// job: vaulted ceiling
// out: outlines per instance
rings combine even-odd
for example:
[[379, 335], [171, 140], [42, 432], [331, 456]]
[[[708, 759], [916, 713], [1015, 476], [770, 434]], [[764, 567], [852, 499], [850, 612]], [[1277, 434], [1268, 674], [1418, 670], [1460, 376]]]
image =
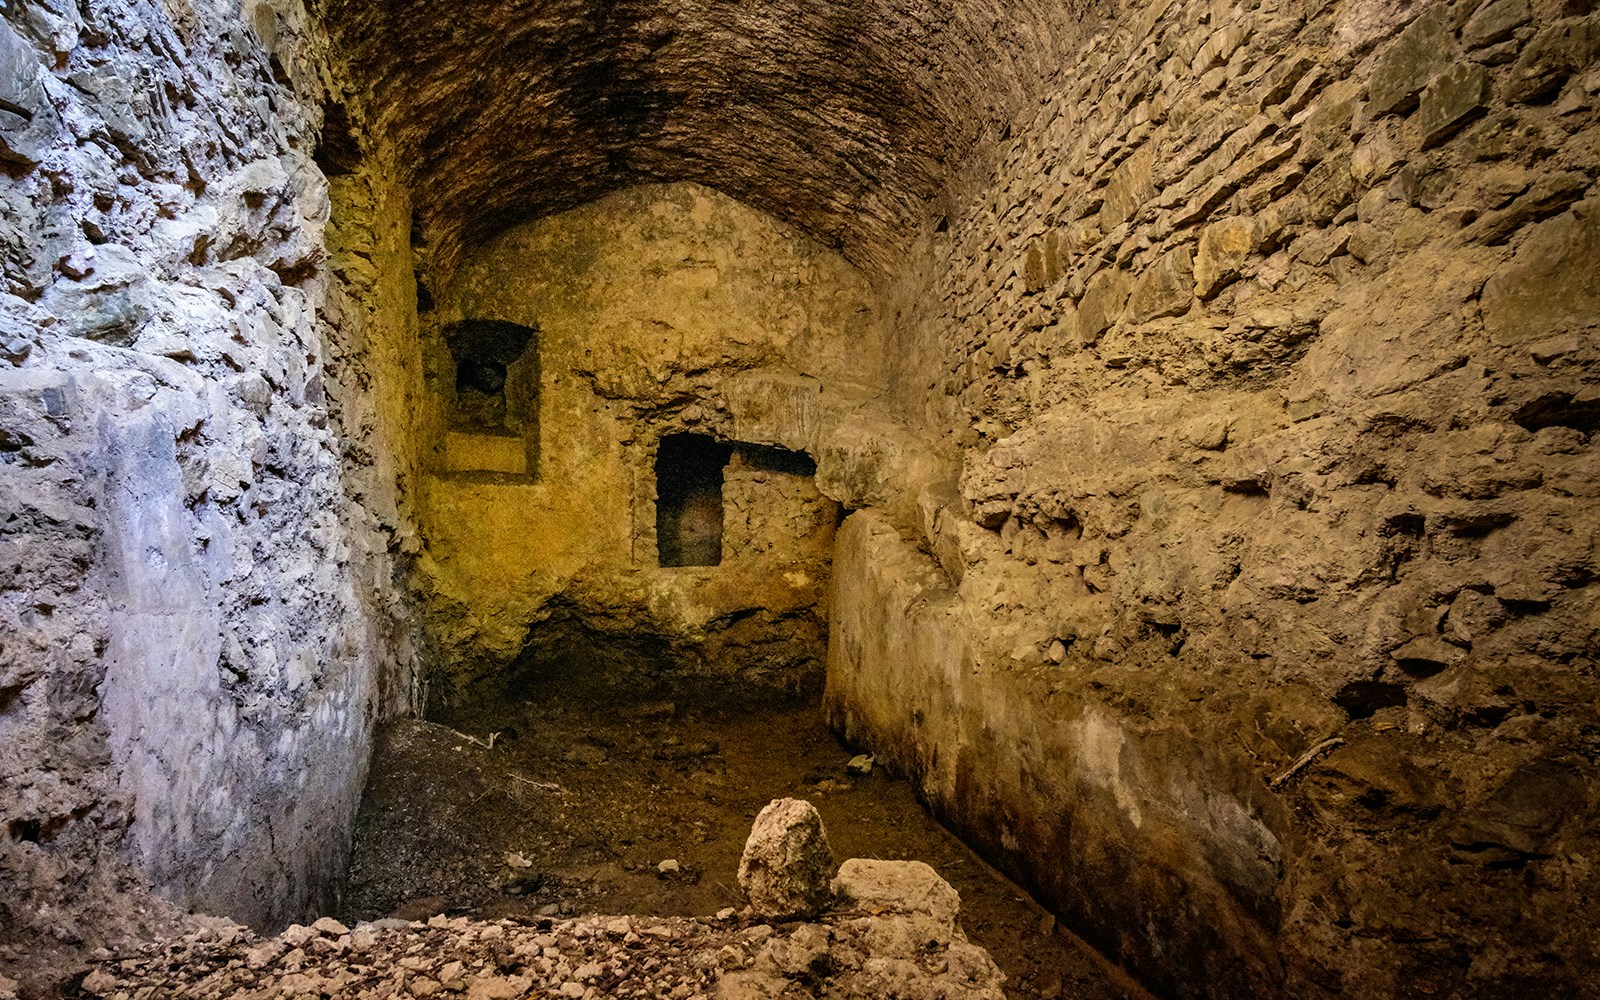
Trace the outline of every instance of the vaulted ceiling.
[[424, 234], [444, 259], [516, 222], [573, 207], [630, 183], [690, 179], [717, 188], [842, 250], [860, 265], [879, 267], [892, 258], [982, 136], [998, 131], [1057, 62], [1077, 0], [495, 0], [329, 0], [323, 9], [367, 112], [367, 128], [386, 139], [408, 177]]

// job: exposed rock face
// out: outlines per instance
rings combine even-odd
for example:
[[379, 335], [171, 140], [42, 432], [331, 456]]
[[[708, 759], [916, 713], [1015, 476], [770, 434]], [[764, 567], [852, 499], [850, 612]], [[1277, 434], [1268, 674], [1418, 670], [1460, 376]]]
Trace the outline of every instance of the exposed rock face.
[[[792, 229], [697, 184], [639, 187], [554, 217], [514, 228], [471, 254], [422, 320], [422, 337], [485, 317], [537, 330], [537, 425], [527, 432], [538, 465], [513, 477], [436, 466], [426, 470], [428, 556], [422, 565], [436, 594], [430, 621], [447, 683], [469, 685], [518, 656], [525, 669], [574, 673], [638, 683], [640, 667], [664, 657], [688, 672], [779, 690], [818, 689], [825, 646], [824, 592], [838, 507], [817, 488], [836, 460], [819, 469], [802, 455], [776, 454], [771, 446], [818, 455], [817, 443], [791, 415], [761, 424], [741, 419], [741, 409], [770, 405], [771, 385], [805, 384], [814, 406], [824, 385], [835, 398], [864, 399], [877, 354], [866, 281], [846, 260]], [[670, 565], [658, 534], [658, 505], [666, 501], [663, 438], [685, 433], [722, 443], [727, 466], [703, 471], [720, 483], [720, 503], [702, 497], [702, 565]], [[430, 345], [411, 429], [420, 452], [456, 449], [458, 434], [444, 434], [455, 377], [441, 342]], [[608, 660], [580, 652], [597, 642], [616, 653]]]
[[142, 880], [176, 901], [268, 926], [327, 904], [340, 876], [375, 715], [406, 702], [408, 661], [383, 530], [396, 522], [394, 488], [345, 457], [371, 439], [343, 398], [338, 340], [318, 316], [329, 290], [321, 266], [328, 190], [310, 155], [318, 128], [315, 36], [296, 7], [259, 7], [251, 26], [223, 7], [134, 3], [10, 5], [0, 21], [0, 270], [0, 502], [5, 565], [0, 580], [0, 856], [0, 917], [11, 939], [100, 940], [150, 921], [114, 895], [120, 883]]
[[834, 859], [819, 814], [808, 801], [781, 798], [767, 805], [758, 815], [740, 861], [738, 879], [755, 913], [764, 918], [788, 919], [813, 917], [830, 901]]

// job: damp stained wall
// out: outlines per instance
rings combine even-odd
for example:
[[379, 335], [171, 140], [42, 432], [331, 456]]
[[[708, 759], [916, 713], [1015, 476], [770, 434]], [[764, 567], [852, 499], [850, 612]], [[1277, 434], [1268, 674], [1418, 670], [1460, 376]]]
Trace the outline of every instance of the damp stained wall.
[[951, 176], [949, 209], [882, 292], [893, 408], [944, 461], [947, 478], [922, 481], [916, 523], [868, 510], [847, 519], [835, 554], [827, 706], [837, 725], [919, 781], [935, 811], [1161, 996], [1394, 996], [1409, 990], [1581, 995], [1599, 960], [1585, 911], [1595, 907], [1600, 598], [1596, 219], [1600, 148], [1600, 17], [1585, 3], [1170, 3], [1128, 5], [1040, 88], [1039, 101]]

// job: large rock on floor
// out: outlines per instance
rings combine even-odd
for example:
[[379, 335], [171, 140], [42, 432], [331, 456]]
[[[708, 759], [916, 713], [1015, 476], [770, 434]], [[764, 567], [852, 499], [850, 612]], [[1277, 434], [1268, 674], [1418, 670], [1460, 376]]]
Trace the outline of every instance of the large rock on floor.
[[778, 799], [768, 804], [757, 817], [740, 862], [738, 880], [757, 915], [773, 919], [809, 918], [820, 912], [831, 899], [830, 879], [834, 860], [819, 813], [809, 802], [793, 799]]
[[832, 885], [833, 893], [840, 908], [864, 910], [875, 913], [894, 912], [925, 915], [954, 927], [959, 911], [959, 893], [926, 863], [918, 861], [895, 861], [855, 858], [843, 862]]

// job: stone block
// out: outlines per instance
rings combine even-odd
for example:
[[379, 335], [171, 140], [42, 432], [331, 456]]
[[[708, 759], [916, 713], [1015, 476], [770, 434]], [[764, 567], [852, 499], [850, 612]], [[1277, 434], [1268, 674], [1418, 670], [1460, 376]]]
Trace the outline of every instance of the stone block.
[[1527, 45], [1511, 70], [1505, 85], [1505, 97], [1512, 102], [1528, 102], [1547, 98], [1557, 92], [1572, 73], [1600, 57], [1600, 11], [1586, 16], [1563, 19], [1538, 33]]
[[1098, 341], [1101, 334], [1121, 317], [1133, 286], [1133, 281], [1126, 271], [1116, 268], [1108, 268], [1100, 272], [1089, 282], [1083, 297], [1078, 305], [1079, 336], [1084, 344], [1092, 344]]
[[1254, 218], [1241, 216], [1218, 221], [1207, 227], [1202, 234], [1193, 267], [1195, 295], [1203, 299], [1211, 299], [1225, 286], [1238, 278], [1244, 263], [1255, 248], [1256, 225]]
[[0, 160], [30, 166], [38, 162], [42, 152], [42, 123], [35, 120], [45, 117], [50, 108], [41, 77], [41, 66], [38, 52], [4, 21], [0, 19]]
[[1057, 231], [1052, 230], [1045, 235], [1044, 244], [1043, 262], [1044, 268], [1044, 280], [1047, 286], [1052, 285], [1059, 281], [1064, 271], [1063, 260], [1064, 255], [1061, 237]]
[[1419, 115], [1423, 133], [1424, 148], [1437, 144], [1450, 136], [1464, 124], [1484, 111], [1487, 94], [1487, 75], [1483, 67], [1473, 63], [1461, 63], [1444, 72], [1429, 85], [1421, 99]]
[[1527, 0], [1497, 0], [1480, 8], [1469, 18], [1461, 33], [1462, 43], [1473, 49], [1502, 42], [1510, 38], [1516, 29], [1529, 22], [1531, 15]]
[[1299, 160], [1306, 165], [1317, 163], [1336, 152], [1351, 147], [1351, 127], [1359, 89], [1353, 81], [1343, 80], [1334, 83], [1325, 90], [1308, 112], [1301, 133]]
[[738, 881], [759, 916], [776, 919], [809, 918], [819, 913], [831, 898], [832, 852], [819, 814], [809, 802], [795, 799], [781, 799], [770, 802], [757, 817], [739, 864]]
[[953, 927], [959, 914], [960, 895], [926, 863], [918, 861], [900, 861], [854, 858], [843, 863], [833, 884], [834, 895], [845, 905], [877, 914], [889, 912], [925, 915]]
[[1038, 292], [1046, 287], [1046, 278], [1044, 258], [1039, 246], [1032, 246], [1027, 250], [1022, 270], [1025, 288], [1030, 293]]
[[1301, 187], [1305, 200], [1307, 220], [1317, 225], [1326, 225], [1353, 199], [1355, 182], [1352, 167], [1353, 158], [1350, 152], [1346, 151], [1324, 160], [1308, 173]]
[[1507, 346], [1542, 341], [1558, 332], [1600, 326], [1600, 271], [1594, 264], [1600, 257], [1600, 202], [1592, 198], [1559, 217], [1541, 224], [1532, 232], [1509, 264], [1486, 283], [1482, 295], [1485, 325], [1493, 341]]
[[1413, 21], [1380, 57], [1369, 84], [1369, 112], [1375, 117], [1393, 112], [1409, 110], [1417, 97], [1432, 80], [1451, 66], [1455, 60], [1456, 44], [1444, 21], [1443, 8], [1434, 8]]
[[1154, 151], [1146, 145], [1130, 156], [1113, 175], [1106, 189], [1099, 216], [1100, 229], [1108, 232], [1134, 216], [1144, 204], [1154, 197], [1156, 190], [1153, 181]]
[[1180, 315], [1189, 309], [1194, 289], [1193, 266], [1193, 251], [1187, 246], [1182, 246], [1164, 254], [1140, 276], [1132, 291], [1125, 317], [1129, 323], [1143, 323], [1159, 317]]
[[1297, 85], [1310, 73], [1317, 68], [1317, 63], [1311, 52], [1301, 51], [1286, 57], [1268, 76], [1261, 93], [1259, 105], [1262, 109], [1277, 106], [1287, 100], [1295, 90]]

